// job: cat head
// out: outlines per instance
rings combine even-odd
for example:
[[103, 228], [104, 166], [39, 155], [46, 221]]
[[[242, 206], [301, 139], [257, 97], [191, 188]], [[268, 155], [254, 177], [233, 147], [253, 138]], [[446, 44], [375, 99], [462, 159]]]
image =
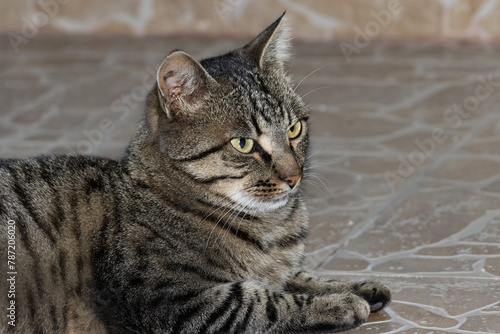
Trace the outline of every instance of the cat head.
[[175, 167], [193, 181], [209, 188], [212, 193], [225, 198], [243, 210], [270, 211], [286, 205], [290, 197], [297, 192], [303, 178], [305, 159], [308, 143], [308, 112], [300, 97], [294, 92], [292, 81], [285, 67], [290, 57], [290, 35], [282, 16], [252, 41], [243, 47], [220, 56], [198, 61], [183, 51], [174, 51], [160, 64], [157, 74], [157, 99], [159, 112], [152, 126], [156, 132], [161, 149]]

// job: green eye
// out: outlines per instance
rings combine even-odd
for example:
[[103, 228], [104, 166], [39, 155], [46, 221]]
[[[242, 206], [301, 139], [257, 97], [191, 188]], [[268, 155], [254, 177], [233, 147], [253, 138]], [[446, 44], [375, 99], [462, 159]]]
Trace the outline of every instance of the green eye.
[[289, 139], [294, 139], [298, 137], [301, 133], [302, 127], [301, 121], [299, 121], [289, 129], [287, 135]]
[[254, 146], [254, 142], [252, 139], [246, 138], [235, 138], [231, 140], [231, 142], [232, 146], [238, 151], [242, 153], [250, 153], [252, 150]]

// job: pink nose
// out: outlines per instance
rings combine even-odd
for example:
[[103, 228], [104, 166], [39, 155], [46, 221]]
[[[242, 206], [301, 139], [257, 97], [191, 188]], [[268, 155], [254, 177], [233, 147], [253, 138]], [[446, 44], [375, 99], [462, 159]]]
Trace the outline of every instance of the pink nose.
[[295, 176], [290, 176], [284, 179], [284, 181], [288, 184], [290, 188], [293, 188], [299, 181], [301, 177], [301, 175], [293, 175]]

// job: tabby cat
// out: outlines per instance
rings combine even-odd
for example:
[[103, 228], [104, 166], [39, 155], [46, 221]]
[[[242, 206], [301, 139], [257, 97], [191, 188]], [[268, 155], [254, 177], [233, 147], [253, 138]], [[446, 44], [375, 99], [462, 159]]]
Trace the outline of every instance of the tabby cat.
[[308, 228], [306, 207], [299, 188], [303, 180], [309, 132], [307, 108], [294, 89], [285, 65], [289, 57], [289, 33], [282, 16], [250, 43], [229, 53], [199, 62], [183, 51], [173, 51], [159, 66], [156, 84], [147, 97], [144, 118], [121, 161], [88, 156], [45, 156], [23, 160], [5, 160], [0, 162], [0, 184], [3, 195], [0, 203], [2, 264], [7, 258], [8, 221], [16, 228], [15, 326], [4, 314], [12, 299], [7, 297], [10, 284], [4, 270], [0, 294], [2, 309], [1, 333], [289, 333], [347, 330], [367, 321], [370, 311], [377, 311], [390, 302], [390, 289], [376, 281], [344, 282], [299, 270]]

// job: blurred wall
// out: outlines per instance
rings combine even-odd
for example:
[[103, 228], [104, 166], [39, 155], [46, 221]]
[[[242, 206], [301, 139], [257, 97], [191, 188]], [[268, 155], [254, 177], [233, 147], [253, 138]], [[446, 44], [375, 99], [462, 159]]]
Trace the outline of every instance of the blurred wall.
[[500, 41], [500, 0], [305, 0], [301, 1], [283, 0], [207, 0], [203, 1], [141, 0], [0, 0], [0, 32], [10, 32], [27, 39], [38, 33], [119, 34], [148, 35], [169, 35], [190, 34], [244, 36], [253, 35], [260, 31], [286, 10], [296, 38], [314, 40], [341, 39], [345, 40], [382, 39], [420, 39], [441, 40], [448, 39], [478, 41]]

